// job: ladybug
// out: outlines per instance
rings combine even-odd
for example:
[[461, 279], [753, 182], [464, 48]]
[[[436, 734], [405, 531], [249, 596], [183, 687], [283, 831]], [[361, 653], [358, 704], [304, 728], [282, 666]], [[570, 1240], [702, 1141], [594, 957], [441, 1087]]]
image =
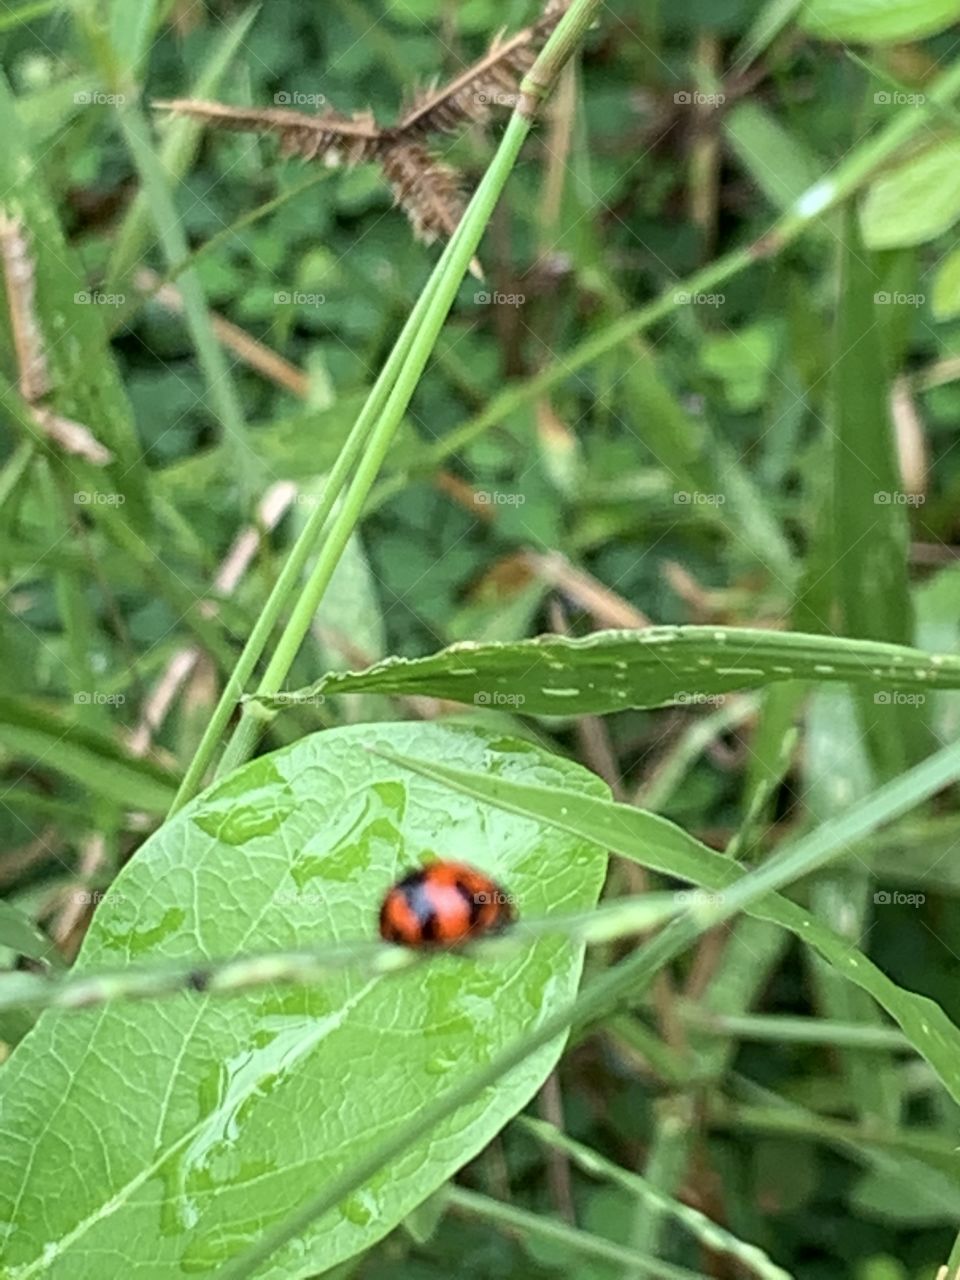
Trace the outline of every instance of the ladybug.
[[380, 907], [379, 928], [383, 940], [411, 947], [459, 944], [480, 936], [500, 931], [513, 921], [512, 900], [497, 883], [482, 872], [464, 863], [442, 860], [406, 875], [389, 889]]

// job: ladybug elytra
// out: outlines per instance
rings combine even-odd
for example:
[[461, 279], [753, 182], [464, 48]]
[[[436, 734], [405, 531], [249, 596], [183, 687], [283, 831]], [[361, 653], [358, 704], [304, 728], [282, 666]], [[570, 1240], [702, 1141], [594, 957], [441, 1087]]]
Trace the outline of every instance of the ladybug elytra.
[[512, 899], [486, 874], [466, 864], [453, 861], [437, 861], [404, 877], [390, 888], [381, 905], [379, 923], [381, 937], [387, 941], [413, 947], [456, 944], [501, 930], [513, 920]]

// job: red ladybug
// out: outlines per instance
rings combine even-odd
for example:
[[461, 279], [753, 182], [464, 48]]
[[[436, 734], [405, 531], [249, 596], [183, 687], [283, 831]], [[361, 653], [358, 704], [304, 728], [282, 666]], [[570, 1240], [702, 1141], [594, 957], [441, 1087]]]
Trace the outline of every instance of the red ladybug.
[[381, 905], [379, 923], [381, 937], [387, 941], [411, 947], [458, 944], [503, 929], [513, 920], [512, 899], [486, 874], [466, 864], [453, 861], [437, 861], [404, 877], [390, 888]]

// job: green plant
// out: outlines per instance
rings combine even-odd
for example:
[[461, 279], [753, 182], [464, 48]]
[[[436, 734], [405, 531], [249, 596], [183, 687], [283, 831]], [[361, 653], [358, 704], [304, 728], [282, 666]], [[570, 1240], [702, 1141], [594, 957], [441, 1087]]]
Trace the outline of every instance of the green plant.
[[[370, 27], [364, 5], [336, 0], [322, 25], [285, 0], [228, 21], [177, 3], [83, 0], [23, 6], [0, 21], [11, 85], [0, 84], [0, 247], [6, 303], [0, 365], [10, 443], [0, 460], [0, 548], [11, 658], [0, 676], [1, 823], [12, 853], [0, 861], [0, 1277], [249, 1276], [617, 1275], [907, 1275], [960, 1265], [956, 1212], [960, 1042], [955, 965], [960, 576], [943, 549], [955, 536], [954, 184], [960, 63], [951, 54], [955, 0], [766, 3], [758, 14], [552, 2], [540, 15], [494, 6], [403, 1]], [[399, 951], [374, 938], [379, 897], [404, 870], [452, 854], [480, 864], [518, 899], [516, 929], [453, 954]], [[261, 142], [266, 133], [301, 160], [337, 159], [336, 177], [300, 179]], [[504, 92], [514, 108], [490, 155], [488, 99]], [[303, 88], [320, 38], [327, 56], [323, 95]], [[241, 73], [249, 108], [214, 101]], [[150, 105], [174, 108], [154, 139]], [[386, 209], [378, 169], [407, 218]], [[427, 279], [424, 243], [445, 242]], [[347, 117], [325, 101], [371, 106]]]

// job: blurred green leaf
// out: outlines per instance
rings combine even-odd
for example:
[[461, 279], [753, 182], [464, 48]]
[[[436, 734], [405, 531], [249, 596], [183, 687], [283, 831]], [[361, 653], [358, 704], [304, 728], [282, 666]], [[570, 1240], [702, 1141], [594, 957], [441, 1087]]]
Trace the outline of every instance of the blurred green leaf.
[[824, 39], [837, 42], [860, 41], [867, 43], [900, 42], [931, 34], [949, 26], [960, 18], [960, 0], [805, 0], [799, 15], [800, 26]]
[[860, 223], [865, 242], [869, 248], [882, 249], [926, 243], [950, 229], [960, 215], [960, 139], [952, 137], [929, 146], [877, 177], [869, 188], [860, 210]]

